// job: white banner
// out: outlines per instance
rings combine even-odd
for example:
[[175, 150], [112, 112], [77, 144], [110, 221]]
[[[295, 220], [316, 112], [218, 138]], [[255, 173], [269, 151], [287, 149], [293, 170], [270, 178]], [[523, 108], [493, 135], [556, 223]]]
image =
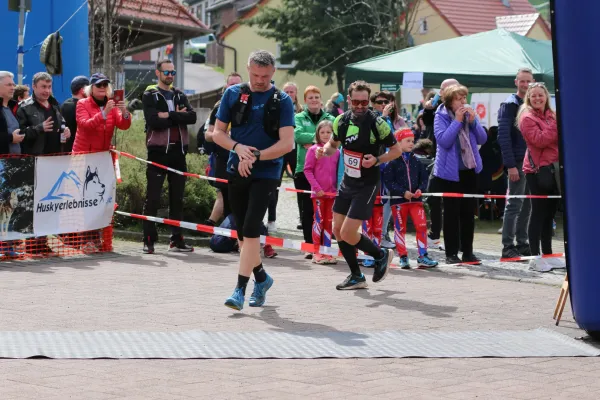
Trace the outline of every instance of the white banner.
[[34, 201], [34, 232], [36, 236], [86, 231], [98, 229], [108, 226], [111, 222], [114, 210], [116, 186], [116, 180], [111, 155], [107, 152], [93, 154], [40, 157], [36, 157]]
[[403, 81], [402, 85], [404, 88], [419, 89], [423, 88], [424, 72], [403, 72]]

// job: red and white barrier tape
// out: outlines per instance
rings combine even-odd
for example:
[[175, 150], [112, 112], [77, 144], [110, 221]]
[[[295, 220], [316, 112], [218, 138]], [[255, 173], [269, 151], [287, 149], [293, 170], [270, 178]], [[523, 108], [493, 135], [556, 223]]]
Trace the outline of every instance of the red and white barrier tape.
[[[445, 193], [444, 193], [422, 193], [422, 197], [439, 197], [462, 198], [498, 199], [522, 198], [539, 199], [560, 199], [562, 196], [546, 195], [502, 195], [480, 194]], [[179, 171], [169, 167], [150, 161], [138, 157], [128, 153], [117, 150], [110, 150], [110, 151], [128, 158], [134, 159], [180, 175], [219, 182], [228, 183], [225, 179], [209, 177], [209, 176], [202, 175]], [[277, 190], [296, 193], [315, 194], [317, 192], [306, 190], [302, 190], [281, 187]], [[401, 199], [405, 197], [401, 196], [378, 196], [378, 198], [385, 199]], [[338, 193], [323, 193], [327, 196], [335, 197]], [[120, 171], [119, 173], [118, 179], [120, 179]]]
[[[125, 216], [183, 228], [226, 237], [237, 238], [237, 231], [218, 227], [168, 219], [135, 214], [119, 211], [115, 211], [115, 213]], [[305, 252], [314, 253], [314, 245], [302, 241], [266, 236], [260, 236], [260, 242], [264, 244], [269, 244], [277, 247]], [[482, 262], [516, 262], [544, 258], [555, 258], [564, 257], [565, 253], [558, 253], [549, 255], [499, 259], [491, 260], [482, 260]], [[320, 246], [319, 253], [335, 256], [342, 256], [338, 248], [333, 246], [331, 247]], [[480, 263], [461, 263], [451, 265], [475, 265]], [[368, 256], [361, 256], [362, 259], [372, 259]], [[399, 266], [392, 264], [392, 268], [399, 268]], [[440, 263], [439, 266], [450, 265]]]

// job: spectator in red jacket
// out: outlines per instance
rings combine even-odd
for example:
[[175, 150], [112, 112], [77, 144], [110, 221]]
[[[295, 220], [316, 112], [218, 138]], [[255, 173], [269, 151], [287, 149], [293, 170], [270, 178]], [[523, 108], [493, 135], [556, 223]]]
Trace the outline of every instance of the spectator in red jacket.
[[[527, 145], [527, 149], [523, 161], [523, 169], [529, 190], [532, 195], [559, 195], [559, 185], [557, 179], [557, 174], [559, 166], [559, 156], [558, 133], [556, 115], [550, 106], [550, 94], [543, 83], [539, 82], [530, 84], [523, 103], [517, 116], [518, 126]], [[532, 256], [552, 254], [552, 242], [553, 222], [558, 204], [558, 199], [531, 199], [531, 216], [529, 220], [528, 231], [529, 246]], [[546, 259], [535, 259], [530, 261], [530, 269], [546, 272], [554, 268], [565, 268], [564, 262], [556, 257]]]
[[77, 136], [73, 145], [73, 152], [96, 152], [109, 150], [111, 143], [115, 127], [121, 130], [128, 130], [131, 124], [131, 120], [130, 115], [126, 108], [124, 100], [116, 103], [111, 99], [112, 95], [112, 87], [108, 78], [104, 74], [96, 73], [91, 76], [90, 81], [90, 85], [85, 88], [86, 98], [78, 101], [76, 108]]

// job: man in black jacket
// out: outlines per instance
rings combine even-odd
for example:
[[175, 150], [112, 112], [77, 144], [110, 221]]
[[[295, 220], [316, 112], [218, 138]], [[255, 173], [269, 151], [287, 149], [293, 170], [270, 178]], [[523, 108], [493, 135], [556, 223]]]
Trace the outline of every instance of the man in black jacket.
[[[148, 151], [148, 160], [185, 172], [187, 171], [186, 156], [188, 150], [189, 136], [187, 126], [195, 124], [197, 117], [186, 96], [182, 91], [171, 87], [176, 73], [175, 67], [172, 61], [168, 59], [163, 59], [157, 62], [156, 73], [158, 80], [158, 85], [149, 87], [145, 92], [142, 98], [144, 115], [146, 122], [146, 143]], [[186, 178], [181, 175], [164, 170], [148, 164], [147, 171], [147, 193], [144, 208], [144, 215], [155, 216], [160, 204], [160, 199], [165, 178], [168, 178], [169, 188], [169, 219], [181, 220], [183, 216], [183, 198]], [[158, 239], [155, 222], [144, 221], [143, 252], [149, 254], [154, 253], [154, 244]], [[194, 249], [185, 243], [179, 227], [173, 227], [169, 251], [190, 252]]]
[[33, 96], [22, 102], [17, 112], [17, 117], [19, 121], [21, 132], [25, 134], [25, 138], [22, 144], [22, 149], [24, 154], [34, 155], [53, 154], [62, 152], [62, 147], [61, 136], [67, 140], [70, 136], [70, 129], [66, 127], [65, 122], [60, 111], [58, 102], [52, 96], [52, 77], [45, 72], [35, 73], [33, 80]]
[[84, 76], [76, 76], [71, 82], [71, 86], [72, 98], [65, 100], [61, 107], [61, 111], [66, 122], [66, 126], [70, 129], [71, 137], [65, 142], [63, 152], [71, 152], [76, 135], [77, 130], [76, 113], [76, 108], [78, 100], [85, 98], [85, 87], [89, 85], [90, 83], [88, 78]]

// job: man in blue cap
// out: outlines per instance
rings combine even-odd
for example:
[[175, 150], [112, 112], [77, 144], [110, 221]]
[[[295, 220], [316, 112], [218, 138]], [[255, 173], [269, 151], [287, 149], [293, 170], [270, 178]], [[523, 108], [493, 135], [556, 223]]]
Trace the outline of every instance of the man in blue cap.
[[61, 107], [61, 112], [71, 133], [71, 137], [66, 142], [64, 146], [64, 152], [71, 152], [77, 131], [76, 112], [76, 108], [78, 100], [85, 98], [85, 87], [89, 85], [90, 83], [89, 79], [85, 76], [76, 76], [71, 82], [71, 86], [72, 98], [65, 100]]

